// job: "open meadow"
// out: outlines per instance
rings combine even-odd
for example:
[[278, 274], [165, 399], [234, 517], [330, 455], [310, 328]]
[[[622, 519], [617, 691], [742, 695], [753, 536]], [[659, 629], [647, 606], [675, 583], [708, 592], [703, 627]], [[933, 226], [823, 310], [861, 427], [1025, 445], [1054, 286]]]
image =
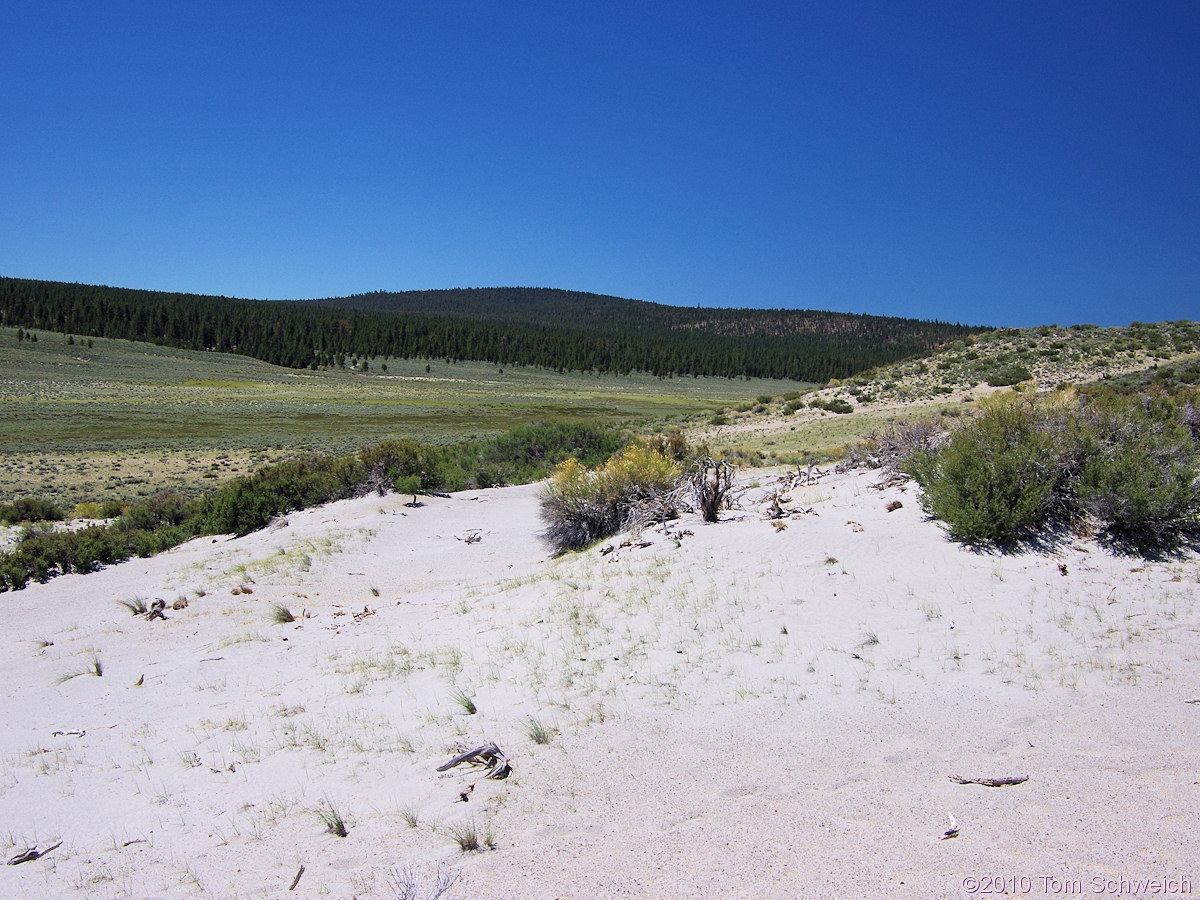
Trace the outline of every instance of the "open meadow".
[[566, 420], [641, 427], [736, 403], [748, 396], [796, 389], [797, 383], [743, 379], [592, 375], [439, 360], [370, 360], [368, 371], [290, 370], [240, 356], [182, 350], [117, 340], [75, 338], [43, 331], [38, 342], [16, 341], [16, 329], [0, 329], [0, 499], [30, 493], [70, 505], [86, 500], [133, 500], [167, 488], [187, 495], [280, 459], [316, 452], [340, 453], [399, 437], [433, 443], [445, 443], [496, 434], [523, 423]]
[[[85, 339], [44, 332], [40, 340], [16, 342], [16, 329], [0, 330], [0, 499], [31, 493], [69, 506], [84, 500], [137, 500], [167, 488], [188, 496], [271, 462], [315, 452], [343, 453], [398, 436], [434, 444], [484, 437], [537, 421], [586, 421], [655, 434], [680, 426], [697, 441], [745, 462], [802, 463], [839, 456], [848, 445], [886, 426], [918, 417], [968, 415], [977, 401], [1024, 375], [1029, 390], [1044, 390], [1183, 363], [1194, 356], [1200, 335], [1195, 324], [1182, 322], [1100, 329], [1051, 327], [986, 333], [975, 340], [954, 343], [938, 354], [820, 386], [772, 380], [600, 375], [442, 360], [368, 360], [365, 370], [290, 370], [236, 355], [181, 350], [119, 340]], [[840, 402], [845, 413], [822, 407]]]

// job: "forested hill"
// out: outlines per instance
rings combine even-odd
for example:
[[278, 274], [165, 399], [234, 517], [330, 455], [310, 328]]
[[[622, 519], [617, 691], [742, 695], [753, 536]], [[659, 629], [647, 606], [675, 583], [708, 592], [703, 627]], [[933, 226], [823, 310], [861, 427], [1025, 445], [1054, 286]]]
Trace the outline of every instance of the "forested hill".
[[745, 376], [822, 382], [929, 351], [970, 332], [963, 326], [896, 318], [791, 311], [689, 309], [567, 291], [509, 288], [374, 294], [314, 301], [260, 301], [0, 277], [0, 321], [5, 325], [150, 342], [175, 347], [238, 353], [292, 368], [345, 365], [347, 358], [379, 357], [469, 359], [504, 365], [532, 365], [556, 369], [624, 373], [639, 371], [660, 375]]
[[902, 343], [921, 351], [964, 336], [968, 329], [940, 322], [806, 310], [679, 307], [604, 295], [547, 288], [502, 287], [371, 293], [303, 302], [331, 308], [380, 311], [413, 315], [434, 315], [552, 326], [565, 322], [589, 330], [626, 333], [652, 333], [664, 330], [692, 330], [716, 335], [737, 336], [775, 336], [815, 334], [831, 337], [842, 336], [865, 347]]

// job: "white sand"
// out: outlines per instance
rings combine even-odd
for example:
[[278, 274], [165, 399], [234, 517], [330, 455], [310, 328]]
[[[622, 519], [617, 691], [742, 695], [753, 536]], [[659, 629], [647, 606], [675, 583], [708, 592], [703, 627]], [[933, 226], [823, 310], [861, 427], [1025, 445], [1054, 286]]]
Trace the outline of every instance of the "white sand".
[[[367, 497], [289, 516], [288, 525], [239, 539], [200, 539], [167, 554], [2, 595], [6, 626], [0, 649], [5, 727], [0, 742], [0, 823], [8, 854], [63, 843], [40, 860], [0, 868], [0, 897], [395, 897], [404, 866], [428, 897], [438, 865], [461, 878], [445, 897], [961, 897], [988, 875], [1022, 879], [1010, 895], [1059, 896], [1077, 882], [1084, 896], [1133, 896], [1137, 879], [1185, 877], [1200, 891], [1200, 703], [1200, 624], [1195, 558], [1145, 563], [1078, 540], [1049, 555], [990, 556], [961, 549], [921, 515], [913, 489], [872, 490], [873, 472], [834, 476], [790, 491], [789, 509], [810, 509], [776, 532], [761, 503], [775, 476], [756, 474], [762, 483], [717, 525], [687, 518], [641, 538], [653, 544], [551, 559], [539, 539], [535, 486], [469, 493], [407, 509], [403, 497]], [[436, 774], [457, 746], [496, 740], [513, 760], [514, 776], [497, 783], [462, 769]], [[166, 622], [134, 618], [116, 601], [189, 598]], [[470, 821], [496, 837], [493, 851], [462, 854], [448, 832]], [[1029, 776], [1020, 786], [993, 788], [951, 783], [951, 777]], [[350, 835], [329, 835], [316, 812], [328, 801], [342, 814]], [[312, 616], [281, 626], [269, 617], [274, 602]], [[558, 731], [546, 746], [529, 739], [530, 718]], [[470, 716], [453, 700], [456, 688], [474, 697], [479, 713]], [[96, 657], [104, 674], [58, 679], [87, 668]], [[943, 841], [952, 814], [961, 832]]]

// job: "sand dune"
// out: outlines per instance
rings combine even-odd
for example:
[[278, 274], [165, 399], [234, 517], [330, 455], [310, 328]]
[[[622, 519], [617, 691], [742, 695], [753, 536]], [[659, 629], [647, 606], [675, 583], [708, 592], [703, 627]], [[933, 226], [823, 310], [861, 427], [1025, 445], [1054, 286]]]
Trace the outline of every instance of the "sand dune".
[[[554, 560], [538, 539], [536, 486], [469, 492], [407, 508], [404, 496], [366, 497], [292, 515], [269, 530], [242, 538], [199, 539], [166, 554], [5, 594], [0, 806], [9, 856], [62, 843], [40, 859], [0, 868], [2, 897], [399, 897], [407, 881], [429, 897], [438, 870], [459, 880], [444, 897], [957, 897], [999, 892], [1001, 875], [1015, 895], [1133, 896], [1151, 878], [1178, 894], [1198, 888], [1200, 769], [1200, 610], [1194, 557], [1152, 562], [1117, 556], [1082, 538], [1045, 555], [992, 556], [959, 548], [921, 514], [912, 486], [875, 491], [872, 473], [831, 474], [785, 490], [786, 528], [767, 521], [766, 502], [780, 475], [744, 472], [740, 504], [715, 525], [690, 517]], [[435, 771], [460, 748], [496, 741], [515, 767], [508, 780], [491, 781], [464, 767]], [[146, 622], [118, 602], [163, 598], [168, 619]], [[495, 849], [463, 854], [453, 836], [471, 824]], [[952, 782], [951, 778], [1029, 777], [1020, 785], [993, 788]], [[286, 605], [297, 621], [276, 625], [272, 604]], [[347, 837], [330, 834], [322, 817], [344, 822]]]

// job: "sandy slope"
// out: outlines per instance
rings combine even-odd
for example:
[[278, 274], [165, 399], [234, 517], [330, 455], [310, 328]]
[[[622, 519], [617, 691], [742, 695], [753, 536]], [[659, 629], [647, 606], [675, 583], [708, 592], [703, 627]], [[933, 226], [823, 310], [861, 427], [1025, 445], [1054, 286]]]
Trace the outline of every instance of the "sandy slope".
[[[1200, 890], [1200, 767], [1200, 622], [1195, 559], [1142, 563], [1079, 540], [1048, 555], [993, 556], [960, 549], [921, 515], [912, 489], [873, 490], [873, 473], [833, 476], [787, 490], [785, 530], [767, 522], [762, 501], [777, 477], [761, 472], [736, 509], [714, 526], [688, 518], [638, 537], [651, 543], [550, 559], [538, 539], [536, 487], [465, 493], [407, 508], [402, 497], [368, 497], [289, 516], [288, 525], [240, 539], [197, 540], [170, 553], [4, 595], [0, 820], [10, 856], [30, 846], [63, 845], [34, 862], [0, 868], [0, 897], [397, 897], [407, 876], [428, 897], [438, 865], [461, 878], [449, 897], [960, 897], [984, 892], [989, 874], [1026, 879], [1011, 893], [1054, 897], [1077, 881], [1084, 896], [1132, 895], [1137, 879], [1189, 876]], [[460, 769], [435, 773], [457, 746], [496, 740], [513, 760], [515, 775], [497, 783]], [[132, 617], [117, 600], [188, 598], [165, 622]], [[463, 854], [448, 834], [468, 822], [495, 836], [495, 851]], [[1021, 786], [994, 788], [951, 783], [950, 777], [1030, 776]], [[346, 821], [348, 837], [329, 835], [317, 813], [332, 804]], [[310, 616], [279, 626], [269, 616], [274, 602]], [[545, 746], [530, 740], [531, 719], [556, 732]], [[479, 712], [469, 716], [453, 699], [457, 689], [473, 697]], [[58, 680], [88, 667], [95, 657], [104, 672]], [[952, 814], [961, 832], [943, 841]]]

